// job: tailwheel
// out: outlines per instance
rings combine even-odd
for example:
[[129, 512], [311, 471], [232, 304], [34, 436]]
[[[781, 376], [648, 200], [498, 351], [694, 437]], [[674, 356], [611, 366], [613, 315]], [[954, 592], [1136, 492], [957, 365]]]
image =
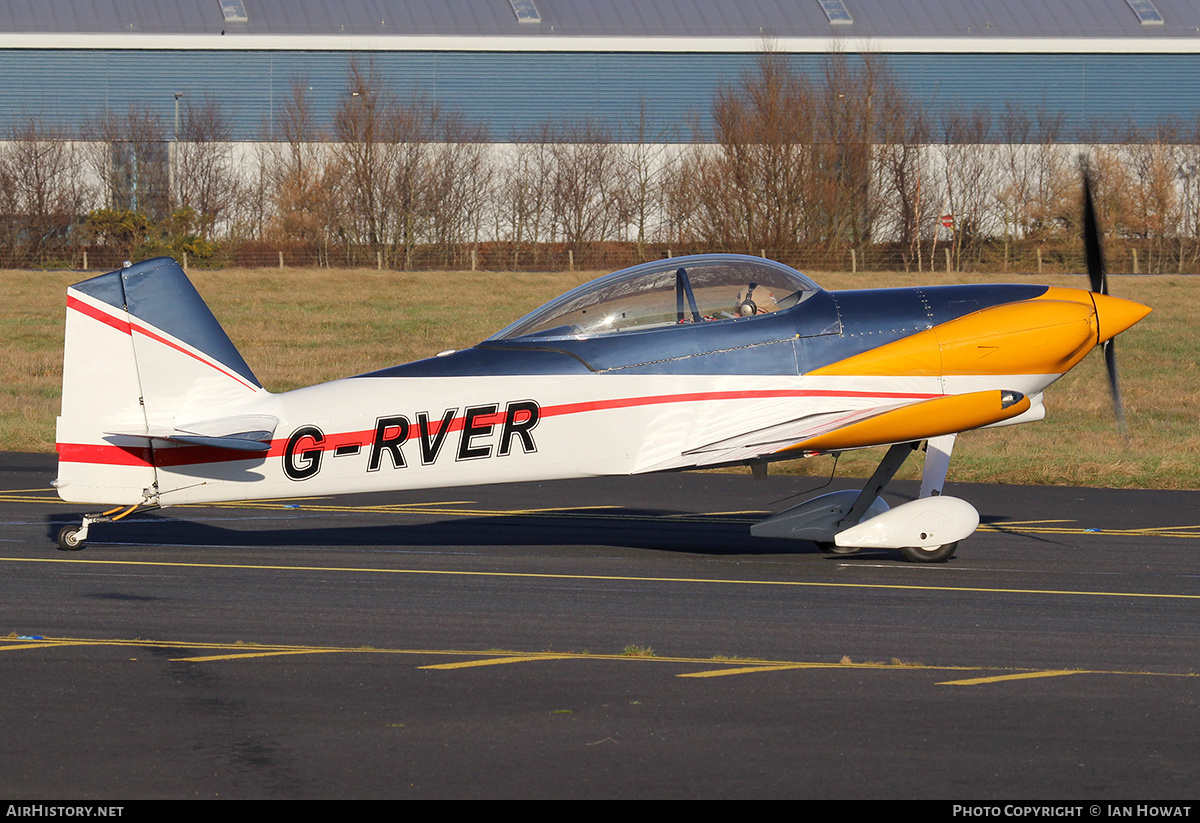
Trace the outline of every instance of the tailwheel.
[[931, 548], [905, 547], [900, 548], [900, 552], [905, 559], [912, 562], [934, 563], [947, 561], [953, 556], [958, 546], [958, 541]]
[[821, 551], [826, 554], [837, 555], [849, 555], [856, 554], [860, 551], [860, 547], [845, 547], [839, 546], [832, 542], [819, 541], [816, 544]]
[[150, 511], [160, 508], [157, 503], [141, 503], [125, 506], [118, 506], [101, 513], [83, 515], [79, 526], [65, 526], [58, 532], [57, 542], [60, 549], [66, 551], [75, 551], [83, 548], [88, 535], [89, 526], [95, 523], [116, 522], [136, 511]]
[[81, 534], [82, 529], [79, 527], [65, 526], [58, 532], [57, 541], [59, 548], [64, 551], [76, 551], [82, 549], [85, 541]]

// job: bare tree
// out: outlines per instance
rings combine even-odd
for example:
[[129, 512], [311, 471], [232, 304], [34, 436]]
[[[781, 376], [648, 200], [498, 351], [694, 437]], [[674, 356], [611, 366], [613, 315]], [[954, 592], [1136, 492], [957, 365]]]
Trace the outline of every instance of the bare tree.
[[929, 140], [928, 117], [922, 106], [902, 95], [884, 97], [879, 119], [877, 158], [877, 171], [881, 201], [881, 216], [886, 226], [886, 234], [896, 240], [906, 270], [914, 267], [920, 272], [926, 263], [922, 248], [924, 237], [932, 235], [938, 186], [929, 167], [928, 153], [925, 148]]
[[0, 244], [11, 258], [8, 265], [46, 262], [49, 257], [67, 253], [72, 243], [72, 229], [95, 204], [94, 192], [85, 180], [85, 155], [62, 127], [29, 116], [14, 123], [4, 144], [0, 145]]
[[629, 137], [622, 154], [622, 172], [625, 178], [621, 190], [626, 194], [623, 209], [624, 218], [634, 229], [639, 261], [646, 259], [645, 245], [651, 237], [657, 237], [665, 220], [663, 209], [664, 182], [676, 155], [669, 147], [678, 138], [678, 129], [653, 129], [651, 111], [644, 96], [639, 105], [637, 118], [629, 128]]
[[541, 243], [548, 239], [548, 225], [551, 221], [552, 207], [552, 177], [554, 157], [551, 150], [552, 127], [548, 123], [516, 139], [509, 155], [498, 171], [493, 212], [497, 238], [510, 244], [513, 269], [520, 268], [520, 256], [525, 247], [532, 247], [535, 259]]
[[337, 216], [337, 176], [331, 166], [331, 154], [316, 123], [307, 78], [297, 78], [292, 81], [290, 94], [277, 117], [276, 126], [284, 142], [270, 143], [265, 163], [272, 214], [267, 226], [267, 234], [281, 242], [306, 244], [317, 248], [321, 262], [328, 266], [329, 239]]
[[954, 220], [951, 244], [956, 267], [962, 268], [968, 261], [978, 264], [986, 241], [999, 222], [994, 214], [996, 175], [996, 155], [990, 142], [991, 120], [986, 108], [978, 107], [972, 110], [955, 109], [949, 112], [943, 122], [943, 155], [947, 212]]
[[236, 206], [242, 185], [234, 166], [231, 129], [219, 103], [214, 98], [206, 97], [201, 101], [188, 101], [183, 108], [173, 171], [173, 204], [176, 209], [190, 209], [194, 214], [194, 225], [203, 238], [216, 234], [221, 223]]
[[558, 229], [577, 257], [581, 257], [587, 244], [611, 239], [620, 224], [620, 209], [624, 194], [621, 190], [620, 158], [609, 131], [594, 121], [588, 120], [580, 124], [567, 125], [557, 130], [551, 149], [553, 160], [553, 211]]
[[878, 214], [877, 199], [872, 191], [874, 158], [873, 143], [878, 131], [876, 121], [881, 99], [907, 102], [906, 96], [892, 79], [881, 60], [871, 55], [860, 58], [852, 57], [841, 51], [832, 51], [825, 57], [823, 81], [816, 99], [822, 116], [816, 121], [819, 152], [817, 164], [818, 180], [813, 192], [820, 205], [818, 213], [824, 220], [817, 233], [829, 248], [848, 243], [855, 248], [870, 242]]
[[712, 116], [716, 147], [698, 145], [683, 153], [680, 172], [670, 199], [676, 204], [687, 204], [690, 232], [707, 244], [753, 253], [764, 247], [780, 250], [792, 249], [800, 238], [810, 237], [815, 208], [809, 187], [814, 171], [814, 100], [809, 82], [792, 69], [784, 55], [768, 50], [760, 55], [755, 71], [744, 75], [738, 85], [720, 88], [714, 97]]
[[461, 245], [478, 243], [486, 213], [485, 209], [491, 190], [493, 171], [487, 144], [487, 132], [484, 127], [470, 124], [458, 113], [442, 115], [435, 124], [437, 143], [432, 147], [427, 194], [427, 210], [429, 215], [432, 240], [440, 247], [443, 265], [459, 262], [456, 252]]
[[1196, 239], [1200, 234], [1200, 119], [1196, 119], [1188, 128], [1181, 128], [1181, 144], [1179, 148], [1180, 165], [1178, 174], [1181, 203], [1181, 212], [1179, 238], [1179, 272], [1192, 271], [1200, 254]]
[[1033, 185], [1031, 164], [1028, 149], [1033, 123], [1027, 112], [1012, 100], [1006, 101], [1000, 124], [1001, 130], [1000, 136], [1003, 147], [1001, 161], [1002, 172], [1001, 184], [997, 195], [1004, 221], [1006, 243], [1014, 239], [1023, 239], [1031, 220], [1029, 216]]
[[1130, 198], [1127, 226], [1132, 237], [1139, 238], [1145, 254], [1146, 271], [1160, 273], [1174, 268], [1170, 263], [1178, 264], [1176, 236], [1182, 220], [1182, 199], [1179, 195], [1177, 184], [1182, 163], [1178, 125], [1168, 121], [1158, 123], [1138, 139], [1127, 132], [1121, 143], [1127, 146]]
[[1039, 244], [1064, 238], [1076, 221], [1078, 187], [1071, 154], [1061, 141], [1065, 118], [1063, 114], [1042, 107], [1030, 112], [1009, 101], [1001, 118], [1001, 175], [997, 196], [999, 200], [1008, 238]]
[[1030, 211], [1031, 223], [1029, 227], [1035, 240], [1061, 238], [1073, 223], [1072, 216], [1076, 213], [1079, 191], [1075, 165], [1072, 160], [1070, 150], [1061, 142], [1065, 126], [1065, 114], [1061, 111], [1053, 111], [1041, 105], [1035, 111], [1034, 125], [1036, 142], [1033, 147], [1034, 173], [1033, 200]]
[[393, 183], [393, 153], [387, 143], [392, 126], [394, 103], [383, 87], [383, 83], [373, 64], [364, 69], [355, 59], [348, 66], [347, 91], [334, 113], [334, 127], [342, 175], [343, 193], [348, 210], [340, 230], [349, 242], [365, 244], [380, 254], [390, 246], [392, 225]]
[[131, 107], [125, 114], [118, 114], [108, 110], [86, 120], [82, 135], [89, 148], [88, 159], [93, 175], [101, 184], [101, 199], [104, 206], [112, 209], [138, 212], [153, 220], [165, 219], [170, 209], [169, 172], [170, 154], [163, 119], [151, 109]]

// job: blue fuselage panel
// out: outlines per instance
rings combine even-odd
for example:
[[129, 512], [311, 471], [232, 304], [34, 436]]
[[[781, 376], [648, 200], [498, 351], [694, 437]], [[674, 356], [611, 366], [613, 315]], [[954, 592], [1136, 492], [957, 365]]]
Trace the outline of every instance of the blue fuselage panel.
[[370, 373], [364, 377], [403, 377], [608, 373], [633, 374], [803, 374], [991, 306], [1032, 299], [1046, 292], [1046, 285], [985, 284], [827, 292], [821, 291], [793, 307], [757, 317], [694, 323], [592, 336], [491, 340], [467, 350]]

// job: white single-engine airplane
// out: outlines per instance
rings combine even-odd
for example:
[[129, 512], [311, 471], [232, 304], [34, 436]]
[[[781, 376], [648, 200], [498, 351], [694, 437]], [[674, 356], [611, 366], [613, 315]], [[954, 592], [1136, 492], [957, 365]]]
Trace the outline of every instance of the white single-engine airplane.
[[[828, 292], [787, 266], [759, 258], [721, 254], [668, 259], [635, 266], [575, 288], [470, 349], [278, 395], [263, 388], [174, 260], [158, 257], [69, 287], [61, 416], [57, 421], [58, 492], [65, 501], [116, 506], [61, 530], [60, 548], [82, 548], [90, 525], [141, 511], [183, 504], [643, 473], [737, 464], [764, 469], [767, 462], [880, 445], [891, 446], [865, 488], [822, 495], [752, 526], [751, 534], [811, 541], [830, 552], [849, 553], [864, 547], [894, 548], [913, 561], [944, 561], [979, 524], [978, 512], [965, 501], [940, 494], [957, 432], [1043, 418], [1042, 391], [1103, 343], [1115, 399], [1120, 403], [1110, 340], [1150, 312], [1141, 304], [1108, 296], [1090, 192], [1085, 175], [1085, 239], [1093, 289], [991, 284]], [[891, 509], [878, 495], [912, 449], [927, 442], [921, 497]]]

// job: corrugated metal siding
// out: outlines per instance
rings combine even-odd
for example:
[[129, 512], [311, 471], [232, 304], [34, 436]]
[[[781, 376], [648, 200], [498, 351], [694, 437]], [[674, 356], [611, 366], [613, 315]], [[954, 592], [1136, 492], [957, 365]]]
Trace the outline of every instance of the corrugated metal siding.
[[[643, 96], [654, 118], [653, 131], [678, 130], [680, 139], [691, 138], [687, 126], [695, 115], [706, 121], [715, 89], [754, 69], [754, 54], [682, 54], [386, 52], [358, 58], [372, 63], [397, 98], [421, 93], [487, 126], [493, 140], [506, 141], [549, 120], [576, 123], [590, 117], [618, 130], [635, 121]], [[0, 52], [0, 131], [6, 131], [14, 121], [30, 114], [76, 127], [105, 110], [124, 113], [132, 106], [153, 109], [170, 127], [176, 90], [191, 102], [210, 96], [221, 104], [238, 140], [258, 139], [290, 94], [292, 78], [307, 78], [318, 119], [324, 126], [346, 91], [347, 55], [332, 52], [194, 52], [25, 50]], [[1193, 122], [1200, 113], [1200, 55], [903, 54], [886, 57], [889, 66], [915, 98], [930, 106], [982, 106], [992, 111], [995, 124], [1009, 99], [1029, 110], [1063, 111], [1071, 130], [1126, 121], [1147, 127], [1166, 115]], [[795, 55], [790, 58], [806, 70], [820, 72], [822, 55]]]

